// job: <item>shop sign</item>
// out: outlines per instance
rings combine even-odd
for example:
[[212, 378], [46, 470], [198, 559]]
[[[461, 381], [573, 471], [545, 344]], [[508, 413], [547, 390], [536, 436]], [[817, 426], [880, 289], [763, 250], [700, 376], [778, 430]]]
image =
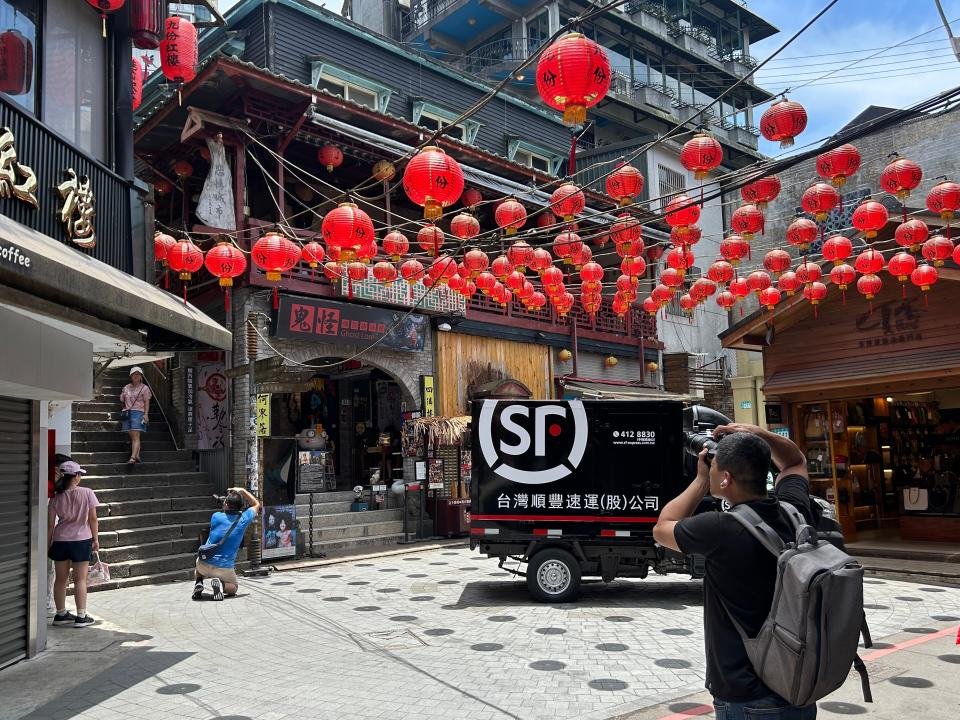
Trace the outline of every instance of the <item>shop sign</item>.
[[0, 243], [0, 262], [16, 267], [20, 267], [28, 269], [31, 267], [32, 259], [30, 256], [23, 253], [18, 246]]
[[281, 295], [275, 336], [286, 339], [309, 340], [348, 344], [369, 344], [376, 343], [379, 348], [411, 352], [418, 352], [424, 350], [427, 328], [427, 316], [347, 303], [332, 302], [318, 299]]
[[429, 289], [419, 280], [411, 286], [402, 280], [386, 285], [371, 277], [372, 269], [368, 267], [368, 279], [359, 281], [341, 278], [340, 295], [347, 297], [351, 296], [355, 299], [366, 300], [384, 304], [416, 308], [422, 311], [429, 311], [447, 314], [464, 314], [466, 309], [466, 299], [446, 286], [435, 286]]
[[184, 434], [194, 434], [196, 431], [196, 411], [195, 406], [196, 388], [195, 375], [196, 369], [193, 365], [184, 367], [184, 417], [185, 415], [184, 430]]
[[271, 433], [270, 401], [271, 399], [271, 394], [258, 394], [256, 398], [256, 431], [257, 437], [269, 437]]
[[422, 375], [420, 379], [421, 388], [422, 412], [422, 416], [427, 417], [432, 417], [436, 415], [436, 397], [434, 376], [430, 375]]
[[740, 406], [739, 404], [740, 409], [745, 410], [752, 409], [752, 401], [748, 400], [742, 400], [744, 401], [740, 401]]
[[197, 391], [197, 412], [199, 416], [198, 441], [197, 449], [202, 450], [225, 448], [229, 422], [229, 415], [227, 401], [227, 384], [223, 364], [217, 362], [198, 365], [199, 381]]
[[788, 439], [790, 439], [790, 432], [788, 427], [779, 427], [771, 429], [772, 433], [779, 435]]
[[262, 558], [269, 559], [284, 557], [295, 557], [297, 544], [296, 532], [296, 505], [280, 505], [264, 507], [262, 517]]
[[923, 340], [921, 321], [923, 309], [919, 305], [919, 298], [903, 298], [875, 304], [873, 308], [859, 315], [854, 322], [860, 349], [865, 349], [902, 345]]

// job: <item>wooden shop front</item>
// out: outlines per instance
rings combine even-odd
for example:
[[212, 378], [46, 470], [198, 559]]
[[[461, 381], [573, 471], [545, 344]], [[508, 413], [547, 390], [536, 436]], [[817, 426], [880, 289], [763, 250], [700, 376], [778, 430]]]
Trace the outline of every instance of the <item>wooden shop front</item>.
[[813, 493], [834, 502], [848, 542], [855, 540], [858, 531], [872, 530], [897, 533], [904, 540], [955, 542], [960, 535], [960, 319], [960, 272], [947, 269], [925, 299], [913, 285], [906, 288], [906, 298], [896, 279], [884, 274], [884, 287], [870, 305], [851, 288], [844, 303], [841, 292], [832, 285], [827, 299], [815, 310], [799, 295], [788, 298], [773, 312], [756, 312], [720, 335], [726, 348], [760, 351], [763, 355], [767, 426], [794, 439], [807, 455]]

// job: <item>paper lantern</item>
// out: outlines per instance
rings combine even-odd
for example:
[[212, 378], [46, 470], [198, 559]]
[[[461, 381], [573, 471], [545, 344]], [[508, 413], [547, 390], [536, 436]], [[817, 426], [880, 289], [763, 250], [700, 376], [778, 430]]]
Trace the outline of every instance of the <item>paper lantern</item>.
[[804, 297], [811, 303], [809, 304], [816, 306], [826, 298], [827, 294], [827, 287], [822, 283], [817, 281], [805, 286], [803, 292]]
[[841, 235], [833, 235], [825, 240], [822, 247], [822, 254], [824, 259], [838, 265], [842, 264], [853, 255], [853, 246], [850, 239]]
[[525, 207], [514, 198], [508, 198], [498, 205], [494, 213], [497, 226], [504, 230], [507, 235], [513, 235], [526, 224], [527, 214]]
[[419, 247], [432, 257], [436, 257], [439, 253], [444, 244], [445, 237], [443, 231], [437, 226], [429, 222], [419, 230], [417, 236], [417, 240]]
[[885, 207], [877, 201], [867, 200], [859, 205], [855, 210], [852, 216], [851, 223], [854, 228], [864, 233], [865, 237], [869, 239], [876, 237], [878, 231], [884, 228], [888, 220], [888, 213]]
[[162, 196], [169, 194], [173, 189], [173, 184], [164, 178], [159, 178], [153, 183], [156, 193]]
[[856, 270], [848, 264], [842, 263], [831, 269], [830, 274], [831, 281], [842, 291], [846, 290], [848, 286], [854, 283], [856, 279]]
[[553, 287], [562, 287], [564, 278], [563, 271], [556, 267], [551, 265], [541, 274], [541, 281], [546, 289]]
[[166, 261], [171, 270], [179, 273], [179, 277], [183, 282], [192, 279], [192, 274], [198, 271], [204, 265], [204, 254], [191, 240], [178, 240], [173, 246], [169, 248], [166, 257]]
[[749, 274], [746, 279], [748, 288], [753, 292], [758, 294], [765, 289], [770, 287], [772, 283], [771, 279], [768, 273], [763, 271], [757, 270]]
[[483, 197], [480, 191], [471, 187], [464, 190], [461, 196], [461, 203], [467, 208], [472, 210], [483, 201]]
[[611, 80], [610, 64], [605, 51], [601, 46], [577, 32], [569, 32], [557, 40], [539, 57], [536, 74], [536, 84], [538, 92], [546, 105], [563, 112], [563, 122], [571, 126], [585, 123], [587, 108], [595, 106], [608, 92]]
[[741, 260], [748, 255], [750, 248], [749, 243], [740, 235], [733, 234], [728, 236], [721, 240], [719, 249], [722, 257], [735, 267], [738, 266]]
[[747, 204], [739, 207], [734, 211], [731, 217], [731, 227], [734, 232], [740, 235], [749, 242], [757, 232], [762, 231], [764, 219], [762, 213], [756, 205]]
[[880, 273], [884, 266], [884, 259], [882, 254], [878, 251], [872, 248], [868, 249], [860, 253], [855, 260], [854, 266], [858, 273], [863, 275]]
[[773, 200], [779, 195], [781, 188], [781, 183], [777, 176], [774, 175], [760, 178], [742, 187], [740, 191], [741, 196], [746, 203], [756, 205], [761, 211], [766, 208], [767, 204]]
[[499, 280], [504, 281], [515, 269], [507, 256], [503, 255], [498, 255], [493, 261], [490, 267], [491, 271]]
[[631, 257], [641, 254], [645, 248], [642, 238], [642, 225], [638, 219], [626, 213], [621, 213], [610, 227], [610, 237], [616, 245], [617, 251], [622, 257]]
[[932, 212], [938, 214], [941, 218], [948, 221], [953, 219], [957, 210], [960, 209], [960, 185], [954, 182], [947, 181], [943, 181], [934, 186], [928, 194], [926, 201], [927, 208]]
[[289, 271], [301, 258], [301, 251], [299, 246], [281, 234], [274, 232], [269, 232], [260, 237], [253, 245], [251, 253], [251, 258], [254, 264], [265, 273], [267, 280], [275, 283], [280, 281], [282, 273]]
[[715, 301], [718, 306], [729, 312], [730, 312], [737, 302], [737, 298], [733, 293], [728, 290], [719, 291]]
[[390, 257], [393, 262], [399, 262], [402, 256], [409, 252], [409, 241], [403, 233], [397, 230], [393, 230], [384, 236], [382, 244], [384, 253]]
[[405, 169], [402, 182], [405, 191], [409, 199], [416, 204], [424, 207], [424, 219], [435, 220], [441, 216], [443, 209], [457, 202], [463, 192], [464, 184], [463, 172], [456, 160], [451, 157], [437, 146], [426, 146], [409, 161]]
[[583, 211], [585, 207], [585, 196], [578, 186], [572, 183], [564, 183], [552, 193], [550, 203], [551, 210], [566, 221], [571, 221], [577, 215]]
[[34, 49], [31, 40], [15, 29], [8, 29], [0, 34], [0, 91], [12, 95], [22, 95], [30, 92], [32, 86], [34, 54]]
[[230, 293], [227, 289], [233, 286], [233, 279], [243, 274], [247, 268], [247, 261], [242, 251], [230, 242], [220, 242], [206, 253], [204, 264], [206, 268], [213, 276], [218, 278], [218, 283], [221, 288], [225, 288], [224, 299], [224, 309], [228, 314], [230, 310]]
[[478, 236], [480, 231], [480, 225], [477, 219], [473, 215], [464, 212], [460, 212], [452, 219], [450, 229], [452, 234], [460, 240], [469, 240]]
[[630, 277], [635, 285], [639, 282], [639, 278], [645, 274], [646, 270], [646, 263], [642, 257], [633, 257], [631, 258], [624, 258], [621, 262], [620, 268], [623, 275]]
[[578, 234], [569, 231], [558, 234], [555, 239], [553, 247], [555, 256], [566, 264], [572, 264], [571, 256], [582, 244], [582, 240]]
[[680, 161], [686, 169], [694, 173], [695, 180], [704, 180], [712, 170], [716, 169], [721, 164], [723, 156], [722, 148], [719, 142], [707, 133], [697, 133], [694, 137], [687, 141], [683, 146], [680, 153]]
[[695, 260], [694, 255], [685, 248], [673, 248], [665, 254], [665, 262], [667, 266], [678, 271], [681, 276], [685, 275], [686, 271], [693, 266]]
[[375, 233], [372, 221], [368, 215], [354, 203], [345, 202], [327, 213], [321, 224], [321, 232], [323, 239], [326, 244], [328, 253], [332, 258], [336, 252], [336, 258], [345, 263], [353, 261], [357, 259], [362, 248], [375, 240]]
[[333, 260], [323, 263], [323, 274], [331, 282], [337, 282], [344, 276], [341, 266], [338, 261]]
[[680, 228], [672, 228], [670, 234], [670, 239], [673, 244], [680, 246], [692, 246], [698, 243], [702, 236], [702, 230], [698, 225], [694, 224], [685, 228], [682, 232]]
[[842, 187], [848, 178], [857, 172], [861, 163], [861, 156], [856, 147], [851, 144], [847, 143], [817, 156], [815, 165], [817, 174], [821, 177], [829, 181], [836, 187]]
[[921, 246], [927, 239], [929, 235], [929, 230], [927, 225], [921, 220], [914, 218], [899, 225], [895, 231], [895, 242], [902, 247], [908, 248], [912, 252], [918, 252]]
[[765, 268], [777, 277], [790, 268], [792, 261], [792, 257], [786, 251], [779, 249], [774, 249], [767, 252], [764, 257], [763, 263]]
[[805, 285], [809, 285], [814, 283], [820, 281], [823, 275], [822, 270], [818, 264], [806, 260], [798, 265], [795, 272], [799, 281]]
[[389, 182], [394, 179], [396, 172], [396, 167], [392, 162], [385, 160], [381, 160], [373, 165], [372, 172], [372, 176], [376, 179], [382, 182]]
[[692, 316], [696, 308], [697, 304], [696, 300], [688, 293], [683, 293], [678, 300], [678, 304], [681, 310], [685, 315]]
[[557, 224], [557, 218], [550, 210], [544, 209], [537, 210], [536, 221], [536, 226], [539, 228], [549, 228]]
[[528, 265], [529, 269], [534, 271], [541, 275], [548, 268], [552, 266], [553, 258], [549, 251], [543, 248], [538, 247], [533, 250], [530, 261]]
[[380, 283], [386, 286], [390, 286], [398, 278], [398, 271], [392, 263], [384, 261], [379, 261], [373, 266], [372, 273], [374, 278]]
[[147, 50], [156, 50], [159, 46], [166, 4], [163, 0], [130, 0], [130, 33], [134, 47]]
[[690, 225], [695, 224], [699, 219], [701, 211], [700, 206], [684, 194], [681, 194], [674, 197], [668, 202], [664, 211], [666, 223], [671, 227], [686, 232]]
[[160, 232], [156, 232], [154, 238], [155, 261], [160, 262], [165, 262], [171, 248], [177, 244], [177, 240], [167, 234]]
[[923, 176], [921, 167], [912, 160], [897, 157], [885, 167], [881, 174], [879, 183], [882, 189], [895, 196], [902, 201], [907, 198], [912, 190], [919, 186]]
[[803, 194], [801, 198], [801, 205], [804, 211], [814, 216], [818, 222], [824, 221], [832, 210], [839, 205], [841, 198], [836, 188], [830, 184], [819, 182], [809, 187]]
[[336, 146], [331, 144], [327, 144], [318, 149], [318, 161], [326, 168], [327, 172], [331, 172], [342, 164], [344, 158], [342, 150]]
[[707, 277], [718, 284], [724, 285], [730, 282], [735, 277], [735, 271], [733, 265], [729, 262], [725, 260], [717, 260], [708, 267], [707, 273]]
[[767, 287], [758, 294], [759, 303], [769, 311], [773, 311], [775, 307], [781, 300], [781, 293], [777, 288], [771, 287]]
[[781, 274], [777, 281], [777, 285], [778, 289], [790, 296], [794, 295], [796, 291], [802, 287], [802, 284], [794, 271], [786, 271]]
[[185, 160], [180, 160], [175, 162], [173, 168], [176, 175], [179, 179], [183, 180], [192, 176], [194, 171], [193, 166]]
[[675, 268], [667, 268], [661, 271], [659, 279], [661, 284], [674, 289], [681, 287], [684, 281], [684, 274]]
[[424, 278], [424, 268], [421, 262], [415, 259], [409, 259], [400, 266], [400, 275], [411, 287]]
[[931, 237], [923, 243], [921, 250], [923, 258], [933, 263], [934, 267], [939, 267], [943, 266], [946, 260], [951, 258], [954, 251], [954, 245], [952, 240], [940, 235], [936, 235]]
[[507, 257], [516, 270], [523, 273], [529, 265], [533, 257], [533, 248], [526, 242], [521, 240], [512, 244], [507, 251]]
[[606, 179], [606, 193], [621, 206], [625, 206], [631, 204], [637, 196], [641, 195], [644, 185], [644, 178], [640, 171], [633, 166], [622, 162]]
[[764, 138], [770, 141], [779, 141], [781, 149], [791, 147], [794, 143], [794, 138], [803, 132], [807, 124], [807, 113], [801, 104], [785, 97], [775, 103], [762, 114], [760, 121], [760, 131]]
[[872, 274], [867, 274], [861, 276], [857, 281], [857, 290], [868, 300], [873, 300], [875, 296], [879, 293], [882, 286], [882, 282], [879, 276]]
[[301, 255], [303, 261], [307, 263], [310, 268], [316, 268], [324, 262], [325, 258], [325, 252], [323, 246], [318, 242], [314, 240], [309, 242], [303, 246]]
[[794, 220], [788, 227], [786, 233], [786, 240], [792, 245], [796, 247], [802, 252], [808, 250], [811, 243], [815, 241], [819, 231], [818, 225], [808, 218], [800, 217]]
[[464, 262], [470, 278], [475, 278], [489, 267], [489, 259], [487, 254], [477, 248], [473, 248], [464, 255]]
[[901, 251], [891, 257], [888, 263], [887, 268], [888, 272], [893, 276], [901, 283], [906, 283], [917, 266], [917, 261], [909, 252]]
[[929, 265], [919, 265], [911, 274], [911, 282], [923, 292], [927, 292], [930, 288], [938, 279], [938, 273], [936, 269]]
[[751, 290], [745, 277], [739, 277], [731, 281], [728, 287], [730, 292], [739, 299], [745, 298], [750, 294]]
[[161, 69], [165, 77], [171, 82], [187, 84], [195, 78], [198, 58], [198, 40], [196, 27], [188, 21], [178, 16], [170, 16], [164, 21], [163, 37], [160, 43]]
[[652, 297], [648, 297], [643, 300], [642, 304], [642, 308], [644, 312], [651, 316], [655, 316], [661, 306]]
[[99, 12], [102, 23], [102, 34], [104, 38], [107, 36], [106, 29], [106, 18], [108, 14], [113, 14], [122, 8], [124, 4], [124, 0], [87, 0], [88, 4]]

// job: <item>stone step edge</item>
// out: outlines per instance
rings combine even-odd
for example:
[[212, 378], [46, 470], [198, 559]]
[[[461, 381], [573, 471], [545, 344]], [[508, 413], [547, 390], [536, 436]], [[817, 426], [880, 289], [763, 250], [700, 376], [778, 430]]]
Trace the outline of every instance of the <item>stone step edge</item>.
[[363, 560], [425, 552], [433, 550], [460, 547], [469, 548], [469, 539], [463, 538], [444, 541], [427, 540], [423, 541], [415, 541], [396, 549], [376, 551], [363, 550], [359, 553], [354, 555], [346, 555], [329, 558], [310, 558], [270, 563], [276, 571], [286, 571], [317, 567], [321, 567]]

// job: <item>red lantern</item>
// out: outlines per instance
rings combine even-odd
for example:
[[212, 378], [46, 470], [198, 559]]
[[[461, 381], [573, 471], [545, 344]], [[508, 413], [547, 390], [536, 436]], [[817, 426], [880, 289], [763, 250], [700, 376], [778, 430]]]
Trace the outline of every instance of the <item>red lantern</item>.
[[778, 279], [777, 284], [778, 289], [785, 293], [789, 296], [793, 296], [797, 290], [801, 288], [802, 284], [794, 271], [788, 271], [781, 274]]
[[915, 252], [919, 251], [921, 246], [927, 239], [929, 235], [929, 230], [927, 225], [921, 220], [914, 218], [900, 224], [895, 231], [895, 240], [898, 245], [908, 248], [911, 252]]
[[690, 225], [694, 225], [699, 219], [701, 211], [700, 206], [683, 194], [674, 197], [668, 202], [664, 211], [666, 223], [671, 227], [686, 232]]
[[496, 277], [491, 273], [483, 270], [477, 277], [475, 283], [478, 289], [486, 295], [489, 295], [490, 293], [497, 284]]
[[781, 183], [777, 176], [768, 176], [757, 179], [741, 188], [741, 196], [746, 203], [753, 204], [757, 206], [761, 211], [773, 200], [779, 195], [781, 188]]
[[336, 259], [346, 263], [356, 260], [361, 249], [375, 239], [375, 233], [372, 221], [366, 212], [358, 208], [356, 204], [347, 202], [339, 204], [336, 208], [327, 213], [321, 224], [321, 233], [327, 247], [328, 254], [332, 257], [337, 253]]
[[747, 204], [739, 207], [734, 211], [731, 217], [731, 227], [734, 232], [740, 235], [748, 242], [753, 238], [754, 234], [762, 230], [764, 220], [762, 212], [755, 205]]
[[664, 246], [658, 243], [653, 245], [646, 249], [646, 255], [648, 262], [653, 263], [657, 262], [662, 256], [664, 252]]
[[170, 16], [164, 22], [164, 36], [160, 43], [161, 69], [165, 77], [171, 82], [188, 83], [195, 79], [198, 56], [198, 49], [197, 30], [189, 21], [177, 16]]
[[194, 171], [193, 166], [185, 160], [179, 160], [173, 165], [174, 172], [179, 179], [183, 180], [189, 177], [191, 177]]
[[8, 29], [0, 34], [0, 91], [12, 95], [22, 95], [30, 92], [32, 84], [33, 72], [34, 49], [31, 40], [15, 29]]
[[[140, 59], [133, 57], [131, 63], [131, 106], [133, 110], [137, 110], [140, 106], [142, 102], [143, 77], [144, 73], [142, 63]], [[2, 67], [3, 58], [2, 54], [3, 50], [2, 37], [0, 37], [0, 67]]]
[[902, 201], [920, 184], [923, 175], [921, 167], [913, 161], [905, 158], [896, 158], [885, 167], [881, 174], [879, 183], [882, 189], [895, 196]]
[[769, 274], [763, 271], [757, 270], [749, 274], [746, 280], [748, 288], [753, 292], [758, 294], [771, 286], [772, 282]]
[[166, 3], [161, 0], [131, 0], [130, 15], [130, 32], [134, 47], [141, 49], [152, 50], [158, 49], [163, 25], [163, 19]]
[[501, 281], [505, 280], [515, 269], [513, 265], [505, 255], [500, 255], [494, 259], [491, 265], [491, 272]]
[[321, 164], [325, 166], [327, 172], [331, 172], [342, 164], [344, 158], [342, 150], [335, 145], [327, 144], [318, 149], [318, 159]]
[[556, 267], [550, 266], [541, 274], [541, 280], [545, 288], [549, 290], [552, 287], [561, 287], [563, 284], [563, 271]]
[[526, 242], [522, 240], [516, 242], [507, 249], [507, 257], [516, 270], [523, 273], [530, 264], [533, 257], [533, 248]]
[[678, 303], [682, 312], [691, 317], [697, 307], [697, 303], [689, 293], [685, 293], [680, 296]]
[[882, 284], [880, 277], [874, 274], [867, 274], [861, 276], [857, 281], [857, 290], [868, 300], [872, 300], [880, 291]]
[[833, 235], [825, 240], [822, 249], [822, 254], [824, 259], [838, 265], [842, 264], [853, 255], [853, 246], [851, 240], [841, 235]]
[[536, 86], [541, 97], [548, 106], [563, 112], [563, 122], [568, 125], [579, 125], [585, 123], [587, 108], [595, 106], [608, 92], [611, 80], [610, 64], [605, 51], [601, 46], [577, 32], [570, 32], [558, 39], [539, 57], [536, 74]]
[[774, 249], [767, 252], [763, 261], [764, 267], [769, 271], [773, 273], [775, 277], [779, 277], [784, 272], [790, 268], [792, 261], [792, 257], [786, 251], [779, 249]]
[[323, 246], [318, 241], [309, 241], [302, 249], [302, 260], [307, 263], [310, 268], [316, 268], [325, 261], [325, 254]]
[[597, 263], [591, 261], [587, 263], [581, 268], [580, 273], [581, 280], [585, 283], [592, 282], [601, 283], [604, 277], [604, 268]]
[[[659, 283], [651, 292], [649, 299], [656, 305], [657, 309], [661, 306], [669, 302], [672, 297], [673, 291], [668, 287]], [[648, 309], [647, 303], [644, 301], [644, 310]]]
[[464, 263], [469, 273], [469, 278], [475, 278], [489, 267], [489, 259], [487, 254], [476, 248], [473, 248], [464, 255]]
[[671, 228], [670, 237], [672, 243], [679, 246], [692, 246], [698, 243], [702, 236], [702, 229], [697, 225], [691, 225], [682, 232], [679, 228]]
[[372, 270], [373, 277], [379, 282], [384, 285], [389, 286], [397, 279], [398, 275], [396, 268], [391, 262], [381, 261], [375, 264]]
[[876, 237], [878, 231], [882, 229], [887, 223], [889, 217], [886, 208], [880, 203], [876, 201], [868, 200], [859, 205], [855, 210], [852, 216], [851, 223], [854, 228], [864, 233], [867, 239]]
[[665, 268], [660, 274], [660, 284], [664, 285], [669, 288], [675, 289], [680, 287], [683, 285], [684, 275], [678, 270], [674, 268]]
[[610, 236], [617, 248], [617, 252], [623, 257], [630, 257], [641, 254], [645, 248], [642, 239], [642, 225], [638, 219], [626, 213], [622, 213], [610, 227]]
[[770, 141], [780, 141], [780, 148], [787, 148], [792, 146], [796, 136], [803, 132], [807, 124], [807, 113], [801, 104], [784, 97], [775, 103], [762, 114], [760, 121], [760, 131], [764, 138]]
[[556, 298], [554, 303], [558, 313], [561, 317], [565, 317], [572, 309], [575, 301], [574, 297], [570, 292], [565, 292]]
[[694, 260], [693, 254], [684, 248], [672, 248], [666, 253], [665, 260], [667, 266], [678, 271], [681, 277], [685, 275], [686, 271], [693, 266]]
[[606, 179], [606, 191], [608, 195], [622, 206], [630, 205], [637, 196], [641, 195], [644, 185], [644, 178], [640, 171], [633, 166], [622, 162]]
[[537, 228], [548, 228], [557, 224], [557, 218], [550, 210], [542, 209], [538, 211], [536, 222]]
[[728, 286], [731, 293], [739, 299], [745, 298], [750, 294], [751, 290], [747, 282], [746, 278], [740, 277], [731, 281]]
[[728, 236], [721, 240], [719, 249], [721, 256], [733, 266], [738, 266], [741, 260], [748, 255], [750, 248], [749, 244], [744, 238], [739, 235], [734, 234]]
[[943, 181], [934, 186], [928, 194], [926, 201], [926, 205], [929, 211], [939, 214], [942, 220], [952, 220], [957, 210], [960, 209], [960, 184], [947, 181]]
[[627, 275], [621, 275], [617, 278], [616, 285], [617, 293], [622, 295], [625, 297], [635, 297], [636, 293], [636, 279]]
[[836, 187], [842, 187], [848, 178], [857, 172], [861, 163], [861, 156], [856, 147], [848, 143], [820, 154], [816, 159], [816, 171], [819, 176], [829, 181]]
[[275, 283], [280, 281], [281, 273], [289, 271], [301, 259], [301, 251], [299, 246], [281, 234], [274, 232], [270, 232], [260, 237], [253, 245], [251, 256], [253, 262], [257, 267], [265, 272], [267, 280]]
[[522, 204], [513, 198], [508, 198], [498, 205], [495, 211], [495, 223], [502, 229], [504, 229], [507, 235], [512, 235], [525, 225], [527, 217], [526, 209]]
[[459, 273], [453, 275], [448, 281], [448, 288], [452, 291], [457, 292], [461, 292], [465, 284], [465, 281]]
[[476, 206], [482, 202], [483, 197], [480, 191], [471, 187], [464, 190], [461, 196], [461, 203], [467, 208], [472, 210], [476, 208]]
[[814, 216], [818, 222], [824, 221], [830, 212], [839, 205], [841, 198], [836, 188], [830, 184], [819, 182], [809, 187], [803, 194], [801, 198], [801, 207], [808, 213]]
[[827, 294], [827, 287], [822, 283], [817, 281], [805, 286], [803, 292], [804, 297], [811, 303], [809, 304], [816, 306], [826, 298]]
[[715, 301], [717, 305], [729, 313], [737, 302], [737, 298], [733, 293], [728, 290], [722, 290], [717, 296]]
[[636, 285], [639, 278], [645, 274], [646, 270], [646, 263], [642, 257], [623, 258], [620, 266], [621, 272], [626, 276], [633, 278], [634, 285]]
[[155, 261], [160, 262], [165, 262], [169, 252], [178, 242], [170, 235], [160, 232], [156, 232], [154, 238]]
[[585, 198], [583, 193], [578, 186], [572, 183], [564, 183], [553, 192], [550, 203], [552, 211], [568, 222], [574, 219], [574, 217], [583, 211], [585, 207]]
[[809, 285], [814, 283], [820, 281], [823, 275], [822, 270], [818, 264], [804, 260], [797, 268], [795, 272], [799, 281], [805, 285]]
[[775, 307], [781, 300], [781, 293], [777, 288], [771, 287], [767, 287], [759, 293], [759, 303], [769, 311], [773, 311]]
[[542, 275], [545, 270], [552, 266], [553, 258], [549, 251], [538, 247], [533, 250], [530, 260], [528, 264], [529, 269], [534, 271]]
[[943, 236], [937, 235], [930, 238], [923, 243], [921, 251], [923, 258], [933, 263], [934, 267], [941, 267], [947, 259], [950, 259], [954, 251], [954, 246], [953, 241]]
[[340, 264], [336, 261], [330, 260], [332, 261], [325, 262], [323, 268], [323, 274], [328, 280], [334, 283], [338, 282], [343, 277], [343, 273]]
[[938, 272], [933, 266], [923, 264], [917, 267], [911, 274], [911, 282], [916, 286], [920, 288], [922, 292], [927, 292], [930, 288], [938, 279]]
[[477, 219], [473, 215], [462, 212], [456, 215], [451, 222], [451, 233], [456, 237], [462, 240], [469, 240], [474, 238], [480, 233], [480, 225]]
[[579, 235], [569, 231], [558, 234], [554, 241], [554, 253], [558, 259], [563, 260], [564, 264], [570, 265], [572, 261], [571, 257], [575, 250], [582, 246], [582, 241]]
[[910, 276], [917, 266], [917, 261], [912, 255], [904, 251], [900, 251], [893, 256], [889, 261], [887, 268], [890, 274], [896, 278], [902, 284], [907, 282]]
[[193, 273], [197, 272], [204, 265], [204, 254], [191, 240], [181, 240], [176, 242], [169, 249], [166, 256], [167, 263], [171, 270], [178, 272], [181, 280], [186, 281], [190, 280]]
[[[204, 263], [206, 268], [213, 276], [217, 277], [221, 288], [229, 288], [233, 286], [233, 278], [240, 276], [246, 271], [247, 263], [244, 253], [231, 243], [227, 242], [221, 242], [207, 252]], [[224, 299], [224, 306], [226, 313], [230, 312], [230, 295], [225, 290]]]
[[124, 6], [124, 0], [87, 0], [88, 4], [99, 12], [102, 22], [102, 33], [103, 37], [107, 37], [106, 30], [106, 15], [115, 13]]
[[830, 279], [841, 291], [845, 291], [849, 285], [853, 283], [856, 279], [856, 272], [854, 268], [848, 264], [843, 263], [835, 266], [830, 272]]
[[724, 260], [717, 260], [709, 266], [707, 273], [707, 277], [718, 284], [724, 285], [728, 283], [734, 278], [735, 272], [733, 265], [729, 262]]
[[695, 179], [702, 180], [706, 178], [712, 170], [716, 169], [721, 164], [723, 156], [722, 148], [719, 142], [707, 133], [697, 133], [694, 137], [687, 141], [681, 149], [680, 161], [687, 170], [694, 172]]
[[570, 262], [578, 271], [581, 267], [592, 259], [592, 251], [588, 245], [582, 243], [578, 246], [575, 246], [571, 252], [570, 258]]
[[385, 234], [382, 244], [384, 252], [387, 255], [395, 262], [399, 262], [400, 258], [409, 251], [409, 242], [404, 234], [399, 231], [395, 230]]
[[814, 242], [819, 232], [818, 225], [808, 218], [800, 217], [794, 220], [788, 227], [786, 233], [786, 239], [790, 244], [795, 246], [802, 252], [807, 250], [812, 242]]
[[955, 247], [953, 255], [953, 260], [955, 264], [960, 265], [960, 245]]
[[538, 311], [545, 307], [547, 300], [546, 296], [542, 292], [534, 291], [529, 298], [528, 305], [531, 309]]
[[691, 288], [691, 293], [697, 301], [702, 301], [716, 293], [718, 289], [718, 284], [707, 278], [701, 277], [694, 282]]
[[172, 183], [164, 178], [158, 178], [154, 183], [154, 190], [161, 196], [169, 194], [173, 189]]
[[347, 272], [347, 276], [351, 284], [354, 282], [361, 282], [367, 280], [369, 275], [367, 266], [361, 262], [355, 261], [347, 264], [346, 268]]
[[857, 257], [854, 264], [856, 271], [862, 275], [873, 274], [879, 273], [884, 268], [884, 259], [882, 254], [878, 251], [872, 248], [868, 249], [860, 253]]
[[431, 224], [427, 224], [418, 231], [417, 240], [419, 246], [432, 257], [436, 257], [439, 253], [444, 244], [445, 237], [443, 232], [438, 226]]
[[427, 146], [411, 159], [405, 169], [403, 177], [403, 187], [409, 199], [416, 204], [424, 207], [424, 219], [435, 220], [441, 216], [443, 209], [456, 203], [462, 194], [464, 186], [463, 172], [456, 160], [449, 156], [441, 149], [435, 146]]

